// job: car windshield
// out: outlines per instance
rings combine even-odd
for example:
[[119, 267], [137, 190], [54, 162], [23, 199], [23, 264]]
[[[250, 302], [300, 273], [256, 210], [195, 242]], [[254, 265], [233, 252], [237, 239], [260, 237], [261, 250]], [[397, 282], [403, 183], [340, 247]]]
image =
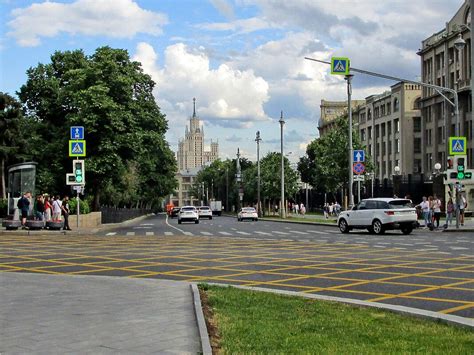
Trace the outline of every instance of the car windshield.
[[242, 211], [245, 212], [252, 213], [250, 212], [254, 212], [257, 211], [253, 208], [243, 208]]
[[403, 200], [395, 200], [389, 201], [389, 208], [392, 209], [399, 209], [408, 208], [412, 208], [412, 203], [410, 200], [406, 199], [401, 199]]
[[184, 207], [180, 209], [182, 210], [180, 211], [185, 211], [187, 212], [196, 210], [193, 208], [195, 207]]
[[207, 207], [200, 207], [199, 209], [202, 211], [207, 211], [211, 208]]

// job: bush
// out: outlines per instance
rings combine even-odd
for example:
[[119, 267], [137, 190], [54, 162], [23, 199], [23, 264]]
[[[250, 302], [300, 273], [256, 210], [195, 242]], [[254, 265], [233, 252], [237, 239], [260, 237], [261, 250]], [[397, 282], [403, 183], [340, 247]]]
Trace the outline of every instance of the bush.
[[[85, 200], [80, 199], [80, 213], [82, 214], [86, 214], [90, 213], [90, 210], [89, 203]], [[76, 208], [77, 202], [75, 197], [74, 197], [69, 200], [70, 214], [75, 214], [77, 213], [77, 209]]]
[[7, 209], [8, 207], [7, 199], [0, 199], [0, 217], [6, 217], [8, 213]]

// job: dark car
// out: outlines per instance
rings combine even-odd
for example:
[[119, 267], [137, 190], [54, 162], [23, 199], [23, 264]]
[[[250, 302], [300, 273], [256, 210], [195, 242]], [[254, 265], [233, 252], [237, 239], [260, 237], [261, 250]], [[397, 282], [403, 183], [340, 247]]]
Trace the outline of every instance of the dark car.
[[171, 211], [170, 212], [170, 216], [171, 218], [178, 217], [178, 214], [180, 210], [180, 207], [173, 207]]

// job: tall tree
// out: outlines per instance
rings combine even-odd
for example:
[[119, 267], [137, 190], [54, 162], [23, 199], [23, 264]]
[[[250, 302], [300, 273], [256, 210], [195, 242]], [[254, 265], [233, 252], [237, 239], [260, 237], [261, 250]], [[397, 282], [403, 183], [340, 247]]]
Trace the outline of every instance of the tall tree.
[[[298, 166], [302, 181], [308, 183], [318, 190], [328, 191], [335, 191], [343, 186], [348, 184], [349, 176], [349, 166], [348, 123], [347, 116], [342, 116], [336, 119], [335, 127], [325, 135], [312, 141], [307, 147], [305, 156], [301, 157]], [[352, 135], [354, 149], [363, 149], [358, 133], [354, 130]], [[370, 158], [366, 159], [367, 163], [366, 170], [369, 171], [372, 169], [370, 162]]]
[[86, 177], [87, 190], [94, 194], [94, 210], [99, 208], [101, 198], [111, 201], [113, 197], [103, 193], [105, 188], [111, 185], [117, 188], [124, 186], [123, 179], [128, 168], [132, 165], [139, 174], [138, 184], [134, 191], [139, 194], [138, 199], [147, 200], [170, 193], [176, 185], [174, 175], [176, 164], [173, 154], [164, 138], [167, 127], [167, 123], [155, 101], [152, 92], [155, 84], [148, 75], [143, 72], [140, 63], [131, 61], [126, 50], [101, 47], [91, 56], [87, 56], [80, 50], [53, 53], [50, 64], [41, 64], [27, 71], [28, 81], [20, 89], [19, 96], [29, 113], [42, 122], [42, 136], [46, 143], [43, 150], [36, 153], [36, 158], [41, 162], [39, 176], [46, 169], [52, 173], [54, 185], [48, 187], [57, 191], [64, 190], [64, 173], [69, 172], [71, 163], [67, 156], [70, 125], [80, 125], [85, 127], [87, 144]]

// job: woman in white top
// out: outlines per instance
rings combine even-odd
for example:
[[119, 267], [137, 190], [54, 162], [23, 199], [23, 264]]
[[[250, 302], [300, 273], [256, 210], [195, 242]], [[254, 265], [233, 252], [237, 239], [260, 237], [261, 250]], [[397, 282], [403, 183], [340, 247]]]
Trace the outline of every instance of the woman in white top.
[[53, 214], [52, 220], [55, 221], [61, 221], [61, 207], [62, 203], [59, 196], [56, 196], [54, 201], [53, 202], [52, 206]]
[[441, 201], [437, 198], [436, 194], [435, 194], [432, 201], [432, 207], [434, 215], [434, 219], [436, 222], [436, 228], [439, 228], [440, 219], [441, 215]]

